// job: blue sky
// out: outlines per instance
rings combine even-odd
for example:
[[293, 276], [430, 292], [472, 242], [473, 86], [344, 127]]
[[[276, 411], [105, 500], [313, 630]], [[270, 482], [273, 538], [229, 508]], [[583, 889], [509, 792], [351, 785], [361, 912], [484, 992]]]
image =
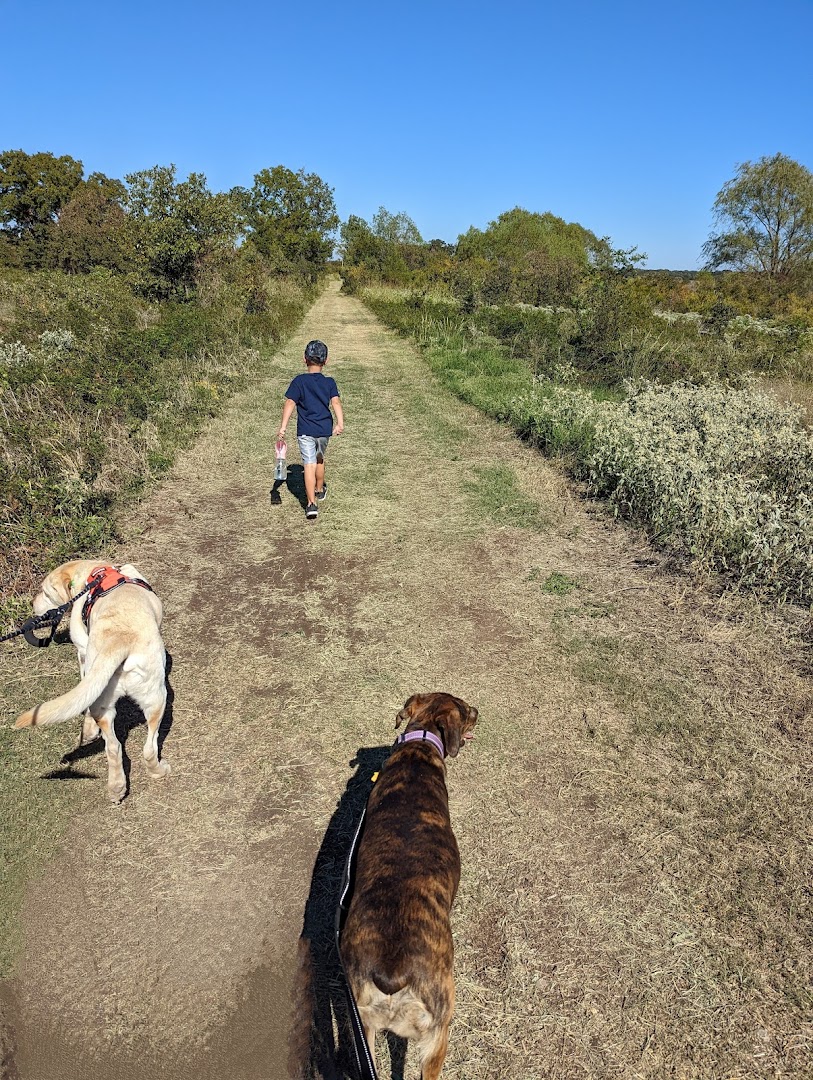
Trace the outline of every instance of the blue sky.
[[316, 173], [333, 188], [339, 214], [371, 218], [379, 206], [410, 214], [425, 238], [453, 241], [472, 224], [480, 228], [513, 206], [551, 212], [648, 254], [649, 267], [695, 268], [711, 227], [713, 199], [739, 163], [780, 151], [813, 169], [813, 0], [686, 0], [681, 4], [624, 0], [461, 2], [294, 2], [146, 0], [138, 4], [0, 0], [3, 102], [0, 114], [0, 149], [42, 150], [79, 157], [86, 169], [118, 177], [157, 164], [176, 163], [180, 175], [203, 171], [213, 191], [252, 183], [255, 172], [277, 164]]

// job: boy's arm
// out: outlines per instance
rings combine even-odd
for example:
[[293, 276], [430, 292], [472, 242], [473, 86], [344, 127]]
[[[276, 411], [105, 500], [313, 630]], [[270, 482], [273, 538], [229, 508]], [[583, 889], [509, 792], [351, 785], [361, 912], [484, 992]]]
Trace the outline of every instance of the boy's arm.
[[290, 420], [296, 406], [294, 401], [290, 398], [286, 398], [283, 408], [281, 422], [278, 434], [280, 437], [284, 437], [286, 428]]
[[342, 405], [339, 397], [335, 396], [329, 401], [336, 417], [336, 422], [333, 428], [333, 434], [341, 434], [344, 429], [344, 422]]

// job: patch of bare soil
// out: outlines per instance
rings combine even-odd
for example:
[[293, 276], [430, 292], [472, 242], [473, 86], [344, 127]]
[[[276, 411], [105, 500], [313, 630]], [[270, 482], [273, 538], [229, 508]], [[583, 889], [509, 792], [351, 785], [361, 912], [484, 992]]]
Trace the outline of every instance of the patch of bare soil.
[[[140, 761], [141, 727], [128, 734], [132, 791], [120, 808], [105, 803], [103, 757], [85, 757], [81, 767], [96, 772], [59, 853], [26, 893], [23, 952], [3, 996], [5, 1075], [23, 1080], [227, 1078], [283, 1080], [289, 1034], [308, 1058], [303, 1076], [345, 1077], [341, 986], [330, 941], [343, 857], [370, 780], [392, 741], [395, 712], [412, 692], [439, 689], [461, 696], [481, 710], [477, 738], [448, 768], [452, 815], [465, 865], [454, 917], [458, 1004], [444, 1076], [461, 1080], [612, 1077], [804, 1077], [811, 1071], [808, 833], [811, 698], [802, 649], [756, 607], [696, 586], [635, 535], [593, 513], [545, 461], [434, 385], [413, 348], [382, 329], [360, 303], [331, 289], [316, 303], [293, 343], [207, 432], [144, 506], [123, 556], [145, 570], [165, 602], [172, 705], [162, 751], [173, 767], [165, 783], [149, 780]], [[273, 442], [287, 380], [299, 371], [303, 343], [316, 336], [328, 341], [348, 428], [330, 444], [328, 497], [315, 524], [305, 521], [296, 455], [279, 505], [270, 504]], [[525, 496], [539, 504], [545, 530], [493, 523], [464, 480], [495, 464], [511, 467]], [[380, 1046], [381, 1080], [398, 1077]], [[289, 996], [307, 989], [292, 1017]]]

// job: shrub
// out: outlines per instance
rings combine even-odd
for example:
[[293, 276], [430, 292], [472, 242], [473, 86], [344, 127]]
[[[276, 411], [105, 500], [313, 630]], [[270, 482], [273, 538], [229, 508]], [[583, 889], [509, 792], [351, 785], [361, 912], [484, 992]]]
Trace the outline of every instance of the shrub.
[[773, 595], [809, 603], [813, 598], [813, 504], [808, 494], [813, 486], [813, 442], [800, 425], [796, 409], [780, 406], [772, 396], [751, 387], [736, 390], [718, 383], [700, 387], [677, 383], [665, 388], [641, 383], [623, 403], [604, 406], [597, 420], [593, 448], [587, 460], [593, 492], [607, 496], [618, 512], [650, 525], [660, 538], [694, 557], [702, 565], [733, 572], [744, 585], [768, 588]]
[[553, 386], [539, 388], [514, 400], [508, 417], [515, 428], [547, 453], [568, 457], [573, 473], [587, 480], [591, 493], [607, 498], [616, 513], [648, 527], [659, 541], [692, 557], [700, 567], [732, 573], [739, 583], [775, 597], [810, 604], [813, 597], [813, 440], [801, 426], [799, 411], [752, 387], [734, 388], [717, 383], [701, 386], [677, 383], [664, 387], [642, 382], [621, 402], [598, 402], [584, 390]]
[[582, 389], [544, 384], [517, 398], [511, 403], [509, 418], [518, 433], [548, 455], [567, 458], [574, 475], [585, 474], [585, 464], [592, 449], [598, 417], [602, 406], [590, 393]]
[[[441, 315], [443, 305], [406, 303], [404, 293], [381, 290], [363, 297], [382, 319], [422, 343], [430, 369], [457, 395], [495, 418], [507, 421], [523, 437], [548, 454], [563, 457], [573, 474], [587, 481], [590, 493], [607, 499], [616, 513], [648, 528], [658, 540], [692, 557], [700, 566], [731, 573], [740, 584], [779, 598], [811, 604], [813, 595], [813, 440], [802, 426], [800, 413], [742, 379], [746, 349], [734, 336], [760, 334], [750, 323], [737, 321], [713, 346], [717, 369], [741, 376], [741, 386], [712, 379], [692, 344], [697, 338], [696, 322], [677, 322], [677, 336], [659, 333], [653, 324], [632, 324], [618, 331], [614, 370], [666, 371], [673, 380], [667, 385], [643, 379], [625, 384], [623, 397], [608, 401], [582, 386], [567, 353], [541, 376], [500, 341], [518, 338], [526, 313], [512, 308], [479, 309], [473, 314]], [[533, 320], [555, 320], [557, 313], [533, 311]], [[689, 367], [697, 377], [697, 384], [678, 377]], [[496, 336], [486, 335], [481, 327], [488, 326]]]

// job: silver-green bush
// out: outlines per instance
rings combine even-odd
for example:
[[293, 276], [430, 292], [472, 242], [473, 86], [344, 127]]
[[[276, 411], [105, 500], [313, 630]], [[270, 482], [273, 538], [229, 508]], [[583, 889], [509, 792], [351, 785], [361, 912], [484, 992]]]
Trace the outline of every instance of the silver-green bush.
[[618, 403], [597, 403], [591, 395], [578, 389], [553, 387], [517, 399], [512, 418], [551, 450], [562, 446], [578, 455], [592, 492], [608, 498], [618, 514], [649, 525], [660, 539], [691, 556], [703, 566], [732, 572], [743, 585], [769, 590], [775, 596], [810, 603], [813, 597], [813, 442], [801, 424], [798, 409], [780, 405], [774, 397], [753, 387], [736, 389], [720, 384], [696, 385], [677, 383], [667, 386], [644, 383], [628, 387], [628, 398]]

